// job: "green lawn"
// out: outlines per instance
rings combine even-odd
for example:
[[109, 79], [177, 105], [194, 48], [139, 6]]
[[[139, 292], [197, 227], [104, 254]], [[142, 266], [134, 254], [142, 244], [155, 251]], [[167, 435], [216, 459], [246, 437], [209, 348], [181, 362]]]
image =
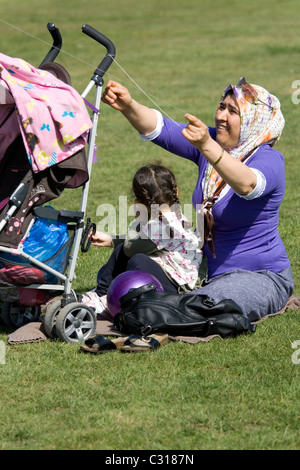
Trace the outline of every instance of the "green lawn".
[[[293, 343], [300, 340], [299, 310], [265, 320], [259, 324], [255, 334], [191, 345], [180, 342], [170, 343], [153, 353], [130, 355], [115, 353], [98, 356], [79, 354], [79, 346], [55, 341], [15, 346], [7, 345], [7, 329], [1, 326], [0, 339], [6, 346], [6, 364], [0, 364], [0, 449], [92, 449], [113, 450], [300, 449], [299, 399], [300, 393], [300, 364]], [[128, 87], [136, 98], [153, 107], [158, 106], [175, 120], [182, 120], [185, 112], [195, 114], [209, 125], [213, 123], [216, 104], [225, 86], [245, 75], [248, 81], [264, 86], [280, 98], [286, 122], [284, 133], [277, 147], [286, 158], [286, 196], [281, 207], [279, 229], [292, 263], [295, 280], [295, 294], [300, 296], [299, 261], [299, 134], [300, 106], [292, 102], [293, 83], [300, 78], [299, 53], [300, 10], [298, 1], [262, 0], [214, 0], [150, 0], [146, 2], [89, 0], [39, 1], [0, 0], [2, 14], [0, 20], [1, 52], [12, 57], [20, 57], [37, 66], [47, 53], [51, 39], [46, 27], [48, 22], [54, 22], [60, 29], [63, 39], [63, 50], [57, 60], [68, 69], [74, 86], [81, 94], [105, 53], [104, 49], [81, 32], [81, 25], [86, 23], [101, 31], [115, 43], [117, 63], [112, 65], [106, 77], [118, 80]], [[196, 167], [149, 144], [143, 143], [121, 115], [102, 105], [97, 139], [98, 163], [93, 166], [87, 214], [96, 224], [102, 222], [97, 208], [106, 202], [118, 208], [120, 195], [130, 197], [130, 180], [136, 168], [148, 160], [159, 159], [176, 173], [182, 204], [189, 204], [197, 176]], [[88, 254], [79, 254], [74, 287], [80, 293], [95, 287], [96, 273], [111, 251], [92, 247]], [[81, 191], [68, 190], [52, 205], [78, 210]]]

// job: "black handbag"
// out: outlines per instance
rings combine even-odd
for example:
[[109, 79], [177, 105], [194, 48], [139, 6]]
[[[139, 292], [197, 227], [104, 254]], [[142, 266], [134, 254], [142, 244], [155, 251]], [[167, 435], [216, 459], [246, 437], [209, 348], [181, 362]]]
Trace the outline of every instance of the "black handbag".
[[249, 319], [243, 315], [241, 308], [231, 299], [225, 299], [216, 304], [210, 297], [192, 294], [173, 294], [157, 291], [156, 285], [151, 283], [136, 289], [131, 289], [127, 294], [120, 298], [121, 311], [114, 317], [114, 326], [123, 333], [128, 334], [148, 335], [157, 332], [163, 332], [172, 335], [205, 337], [211, 335], [219, 335], [223, 338], [236, 336], [242, 333], [255, 331], [257, 325], [252, 325]]

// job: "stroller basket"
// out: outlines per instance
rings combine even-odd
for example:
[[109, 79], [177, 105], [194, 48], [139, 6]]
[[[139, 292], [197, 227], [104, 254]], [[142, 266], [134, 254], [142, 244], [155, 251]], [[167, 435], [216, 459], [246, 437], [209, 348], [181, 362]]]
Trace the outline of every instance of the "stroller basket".
[[[33, 287], [37, 284], [50, 284], [54, 286], [60, 281], [54, 274], [51, 274], [44, 269], [38, 268], [33, 264], [24, 260], [21, 257], [0, 255], [0, 300], [17, 302], [21, 305], [26, 305], [35, 306], [43, 304], [50, 298], [46, 290], [41, 290], [37, 300]], [[64, 243], [57, 253], [47, 260], [43, 261], [45, 268], [49, 267], [60, 273], [64, 273], [67, 267], [68, 258], [72, 245], [73, 237]], [[24, 295], [24, 287], [32, 285], [31, 298], [29, 295]]]
[[[31, 230], [28, 238], [24, 241], [24, 252], [29, 255], [34, 257], [35, 260], [41, 261], [44, 265], [59, 273], [65, 273], [68, 263], [68, 259], [74, 238], [74, 233], [70, 238], [67, 231], [67, 225], [65, 231], [59, 230], [58, 229], [54, 239], [53, 234], [53, 224], [49, 225], [46, 223], [42, 233], [40, 227], [45, 219], [37, 219], [36, 223], [33, 227], [32, 231], [37, 228], [33, 233], [34, 237], [31, 236]], [[33, 263], [19, 256], [15, 256], [8, 253], [0, 253], [0, 281], [17, 285], [29, 285], [33, 283], [45, 282], [54, 284], [58, 282], [58, 278], [54, 274], [35, 267]], [[6, 300], [1, 297], [0, 291], [0, 300]], [[38, 240], [38, 235], [41, 238]]]

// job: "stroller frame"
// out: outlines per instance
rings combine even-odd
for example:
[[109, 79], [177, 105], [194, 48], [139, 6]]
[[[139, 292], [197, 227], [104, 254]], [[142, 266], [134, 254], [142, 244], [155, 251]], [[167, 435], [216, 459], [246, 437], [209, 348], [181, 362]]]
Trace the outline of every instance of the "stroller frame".
[[[27, 229], [25, 239], [37, 217], [41, 217], [53, 220], [58, 220], [71, 225], [74, 235], [66, 273], [59, 272], [23, 251], [23, 244], [19, 243], [17, 250], [0, 245], [0, 252], [8, 253], [23, 258], [35, 266], [55, 276], [60, 280], [61, 284], [32, 284], [25, 286], [15, 286], [24, 289], [33, 289], [56, 292], [62, 294], [59, 299], [57, 297], [50, 301], [43, 316], [44, 327], [49, 337], [58, 338], [64, 341], [75, 343], [84, 341], [95, 333], [96, 325], [96, 317], [94, 309], [79, 302], [81, 298], [72, 290], [72, 283], [75, 278], [75, 270], [80, 248], [82, 252], [87, 252], [91, 244], [90, 234], [95, 232], [96, 228], [95, 224], [91, 224], [89, 219], [85, 222], [89, 188], [97, 131], [102, 91], [102, 87], [104, 83], [103, 76], [107, 71], [115, 57], [115, 46], [107, 37], [89, 25], [85, 24], [82, 27], [82, 32], [93, 39], [106, 48], [106, 54], [95, 71], [89, 83], [81, 95], [86, 105], [92, 109], [92, 126], [89, 132], [88, 145], [86, 157], [88, 173], [88, 180], [83, 184], [79, 211], [60, 210], [39, 206], [34, 209], [34, 218]], [[2, 318], [7, 325], [21, 327], [24, 321], [32, 321], [38, 319], [40, 312], [40, 307], [33, 307], [33, 312], [29, 311], [27, 307], [15, 306], [7, 301], [2, 303]], [[27, 193], [26, 185], [21, 183], [10, 197], [10, 207], [5, 216], [0, 222], [0, 233], [14, 213], [21, 205]], [[48, 23], [47, 27], [53, 39], [53, 45], [38, 68], [42, 68], [45, 63], [54, 62], [61, 49], [62, 41], [60, 32], [53, 23]], [[95, 85], [94, 104], [89, 103], [86, 98]]]

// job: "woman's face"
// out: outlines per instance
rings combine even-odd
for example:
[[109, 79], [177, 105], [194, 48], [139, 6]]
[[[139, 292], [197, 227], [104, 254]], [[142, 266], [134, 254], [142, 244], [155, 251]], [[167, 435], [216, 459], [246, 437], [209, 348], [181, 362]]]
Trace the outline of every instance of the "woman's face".
[[241, 124], [240, 113], [237, 101], [234, 94], [228, 94], [223, 101], [220, 102], [217, 110], [215, 118], [216, 130], [216, 139], [219, 144], [224, 148], [233, 148], [237, 145], [239, 141]]

